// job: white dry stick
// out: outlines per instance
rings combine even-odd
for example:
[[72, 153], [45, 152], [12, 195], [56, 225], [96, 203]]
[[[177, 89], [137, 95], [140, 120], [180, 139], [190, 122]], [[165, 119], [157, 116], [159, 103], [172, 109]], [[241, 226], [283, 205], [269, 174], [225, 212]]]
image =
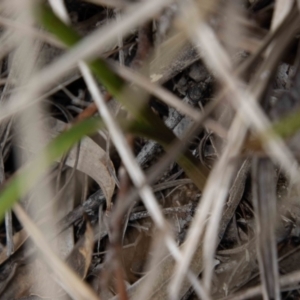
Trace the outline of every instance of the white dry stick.
[[56, 15], [62, 20], [66, 23], [68, 24], [70, 23], [70, 19], [67, 11], [63, 0], [48, 0], [49, 3]]
[[[179, 290], [195, 250], [200, 242], [199, 238], [202, 234], [205, 226], [206, 221], [215, 199], [219, 202], [222, 208], [226, 200], [230, 182], [234, 173], [233, 164], [230, 163], [231, 158], [238, 154], [241, 146], [241, 143], [247, 131], [241, 119], [238, 116], [234, 121], [228, 133], [228, 142], [222, 155], [212, 171], [209, 177], [198, 208], [195, 216], [189, 231], [188, 236], [183, 249], [183, 258], [179, 264], [177, 264], [175, 271], [175, 275], [171, 283], [170, 288], [171, 298], [176, 299]], [[225, 66], [230, 67], [230, 61], [224, 53], [218, 51], [219, 48], [213, 49], [219, 52], [213, 54], [222, 58], [222, 61]], [[215, 189], [217, 185], [219, 189]], [[206, 292], [210, 292], [207, 289]]]
[[272, 19], [271, 28], [273, 31], [279, 26], [288, 14], [292, 8], [294, 3], [294, 1], [292, 0], [276, 0], [275, 3], [275, 7]]
[[[172, 0], [152, 0], [132, 5], [124, 14], [120, 23], [112, 22], [96, 30], [84, 39], [73, 48], [31, 79], [27, 87], [31, 90], [33, 94], [38, 94], [39, 92], [44, 90], [56, 82], [70, 71], [77, 66], [78, 61], [93, 57], [102, 53], [107, 47], [116, 42], [119, 35], [126, 36], [134, 27], [142, 24], [161, 11], [166, 6], [172, 2]], [[22, 91], [7, 101], [7, 103], [0, 106], [0, 121], [22, 110], [32, 104], [39, 100], [35, 97], [25, 97]]]
[[[232, 95], [231, 99], [236, 101], [234, 104], [243, 118], [258, 134], [267, 130], [271, 126], [270, 123], [265, 115], [256, 103], [254, 96], [249, 93], [245, 93], [244, 94], [235, 78], [230, 76], [230, 72], [226, 72], [222, 75], [220, 72], [220, 77], [230, 89]], [[267, 140], [264, 146], [265, 150], [272, 158], [276, 162], [280, 164], [292, 181], [298, 181], [300, 177], [298, 165], [290, 151], [280, 137], [275, 139]], [[217, 231], [216, 226], [208, 226], [207, 237], [204, 242], [209, 240], [208, 236], [212, 236], [213, 227], [216, 235]], [[208, 249], [204, 254], [207, 253], [206, 258], [211, 255], [213, 248]], [[203, 34], [202, 36], [202, 44], [207, 40]], [[207, 276], [207, 283], [210, 282], [211, 276]], [[210, 224], [217, 224], [217, 222], [212, 220]], [[200, 30], [199, 32], [198, 39], [200, 36]], [[218, 203], [220, 210], [222, 209]]]
[[0, 53], [0, 60], [1, 60], [13, 50], [17, 43], [17, 42], [14, 35], [12, 35], [12, 31], [10, 30], [6, 30], [1, 34], [0, 41], [0, 46], [1, 44]]
[[[17, 84], [20, 85], [26, 84], [29, 79], [35, 71], [37, 54], [39, 49], [38, 43], [32, 39], [29, 39], [18, 32], [14, 30], [13, 34], [18, 43], [16, 50], [12, 55], [12, 58], [10, 71]], [[19, 125], [16, 129], [17, 135], [21, 136], [28, 141], [28, 143], [35, 147], [39, 141], [43, 141], [46, 135], [41, 125], [43, 118], [41, 114], [41, 103], [38, 103], [27, 110], [24, 110], [16, 120]], [[21, 23], [30, 26], [33, 24], [32, 16], [33, 0], [25, 0], [21, 2], [17, 0], [9, 0], [14, 17]], [[39, 208], [51, 202], [53, 195], [52, 186], [49, 184], [45, 184], [42, 191], [39, 185], [35, 185], [32, 199], [35, 204], [31, 206], [30, 213], [34, 218], [41, 217], [36, 215]], [[57, 232], [54, 220], [56, 215], [52, 206], [47, 213], [50, 218], [54, 221], [48, 225], [43, 232], [43, 234], [52, 236]], [[22, 186], [26, 186], [27, 182], [30, 181], [31, 174], [29, 173], [22, 183]], [[37, 286], [40, 284], [41, 276], [36, 276], [33, 284]], [[31, 91], [27, 89], [23, 91], [24, 97], [31, 95]], [[42, 162], [43, 165], [47, 159], [45, 156]], [[18, 155], [19, 162], [23, 160]]]
[[[177, 262], [181, 261], [182, 257], [176, 243], [168, 230], [168, 226], [150, 186], [146, 182], [144, 174], [138, 165], [128, 145], [124, 136], [112, 116], [105, 102], [89, 69], [85, 63], [81, 62], [79, 64], [80, 70], [91, 94], [98, 108], [100, 114], [110, 132], [111, 138], [114, 144], [117, 149], [127, 171], [137, 189], [144, 204], [152, 218], [155, 224], [162, 232], [165, 236], [164, 240], [169, 251]], [[187, 276], [197, 291], [200, 295], [202, 290], [195, 276], [190, 273]]]
[[110, 132], [111, 138], [120, 155], [130, 177], [137, 188], [145, 205], [152, 217], [157, 227], [166, 232], [166, 240], [169, 250], [178, 258], [179, 251], [174, 240], [168, 232], [167, 234], [167, 224], [160, 209], [156, 199], [149, 185], [146, 184], [146, 180], [144, 174], [138, 165], [128, 145], [124, 136], [112, 116], [105, 102], [89, 69], [85, 63], [80, 62], [79, 67], [88, 88], [98, 108], [98, 111]]
[[[145, 184], [146, 180], [144, 175], [137, 163], [121, 131], [118, 127], [108, 109], [105, 102], [89, 69], [83, 61], [79, 61], [79, 67], [81, 72], [89, 90], [94, 99], [100, 114], [108, 127], [113, 141], [121, 157], [129, 175], [140, 192], [140, 195], [143, 200], [145, 205], [149, 211], [158, 228], [159, 228], [166, 234], [166, 242], [170, 252], [175, 255], [179, 253], [176, 243], [167, 229], [167, 224], [159, 207], [150, 186]], [[117, 11], [117, 24], [122, 24], [121, 19]], [[117, 36], [119, 43], [122, 38], [122, 33], [119, 33]], [[120, 61], [121, 65], [125, 61]]]
[[124, 66], [117, 66], [115, 63], [113, 66], [115, 71], [122, 77], [126, 79], [127, 81], [132, 82], [146, 90], [148, 93], [153, 95], [157, 97], [168, 105], [174, 108], [183, 114], [191, 118], [192, 120], [197, 121], [201, 118], [202, 114], [184, 102], [175, 95], [163, 87], [151, 81], [146, 77], [142, 74], [136, 72]]
[[[222, 209], [227, 197], [230, 183], [234, 175], [235, 168], [233, 163], [231, 161], [239, 152], [242, 145], [243, 138], [247, 131], [241, 118], [236, 118], [228, 133], [228, 142], [219, 160], [212, 171], [207, 181], [205, 189], [201, 198], [201, 201], [197, 209], [196, 214], [192, 223], [185, 243], [183, 247], [183, 258], [177, 266], [174, 272], [175, 275], [170, 286], [171, 298], [175, 299], [189, 265], [195, 250], [199, 246], [200, 238], [206, 225], [206, 220], [212, 206], [214, 200], [217, 200]], [[206, 265], [206, 258], [203, 259]], [[210, 291], [206, 290], [207, 294]], [[214, 254], [215, 249], [213, 251]]]
[[[204, 23], [200, 25], [195, 33], [195, 43], [201, 45], [201, 51], [206, 52], [206, 59], [211, 68], [215, 71], [216, 75], [225, 86], [231, 94], [230, 100], [245, 121], [257, 135], [264, 133], [267, 129], [271, 127], [271, 123], [257, 103], [255, 95], [248, 90], [245, 90], [243, 83], [236, 78], [230, 68], [219, 59], [218, 58], [226, 55], [226, 54], [216, 37], [212, 29]], [[284, 142], [280, 137], [265, 140], [264, 147], [266, 151], [276, 163], [278, 163], [292, 180], [299, 180], [300, 178], [299, 166], [293, 155]], [[217, 48], [219, 52], [223, 52], [222, 56], [217, 55], [211, 50]]]
[[12, 30], [15, 30], [23, 34], [23, 33], [31, 37], [36, 38], [42, 41], [46, 42], [59, 48], [65, 48], [66, 46], [60, 42], [55, 38], [51, 35], [44, 32], [39, 31], [37, 28], [31, 27], [12, 19], [1, 16], [0, 17], [0, 24]]
[[[279, 280], [281, 291], [288, 291], [295, 290], [299, 288], [300, 275], [300, 271], [295, 271], [284, 275], [282, 275]], [[223, 299], [238, 300], [253, 299], [258, 298], [255, 296], [261, 296], [262, 294], [262, 285], [257, 285], [257, 286], [246, 289], [242, 292], [240, 292], [235, 295], [234, 295], [227, 297], [221, 299]]]
[[[220, 159], [211, 173], [202, 196], [200, 205], [188, 235], [187, 241], [184, 248], [183, 259], [177, 266], [174, 278], [171, 285], [171, 296], [175, 298], [197, 245], [199, 238], [203, 232], [205, 219], [211, 209], [213, 209], [212, 215], [208, 225], [204, 241], [204, 255], [203, 259], [207, 265], [204, 274], [204, 286], [209, 289], [214, 265], [214, 253], [216, 245], [219, 221], [226, 199], [229, 187], [234, 171], [232, 164], [229, 160], [238, 154], [247, 131], [244, 122], [249, 123], [255, 131], [259, 133], [264, 131], [271, 125], [261, 110], [255, 102], [255, 97], [249, 93], [246, 93], [241, 90], [241, 85], [233, 76], [228, 67], [228, 60], [225, 53], [216, 38], [212, 30], [205, 23], [200, 26], [194, 27], [189, 27], [190, 33], [198, 46], [199, 43], [207, 63], [212, 68], [216, 75], [221, 80], [231, 93], [230, 99], [237, 101], [234, 104], [238, 111], [237, 115], [229, 132], [228, 138], [228, 142]], [[299, 180], [300, 176], [296, 162], [288, 149], [280, 138], [269, 140], [265, 148], [268, 154], [277, 162], [282, 166], [290, 178]], [[190, 23], [191, 13], [188, 15]], [[243, 115], [243, 121], [240, 119]]]
[[[100, 175], [99, 172], [103, 166], [102, 170], [107, 169], [109, 165], [110, 167], [111, 162], [108, 154], [109, 152], [108, 150], [106, 153], [106, 165], [101, 162], [100, 161], [100, 153], [105, 151], [101, 150], [103, 149], [98, 149], [98, 147], [95, 147], [97, 148], [99, 157], [98, 158], [100, 164], [96, 165], [97, 164], [94, 164], [94, 168], [90, 168], [90, 176], [95, 179], [97, 178], [96, 182], [98, 183], [104, 194], [106, 199], [107, 207], [110, 207], [111, 203], [111, 199], [114, 191], [115, 185], [112, 176], [106, 176], [110, 173], [109, 172], [103, 172]], [[61, 0], [54, 2], [53, 6], [56, 5], [63, 6], [63, 9], [67, 15], [67, 10], [62, 0]], [[69, 18], [68, 14], [63, 20], [61, 16], [58, 16], [63, 22], [68, 23]], [[80, 154], [77, 168], [82, 162], [82, 160], [80, 160]], [[53, 7], [54, 12], [61, 8], [59, 7], [55, 8]], [[88, 161], [84, 162], [83, 167], [85, 167], [89, 164], [86, 162]], [[81, 146], [80, 153], [82, 153], [83, 152], [82, 145], [83, 147], [82, 143]], [[90, 148], [91, 151], [92, 147], [93, 146], [89, 146]], [[92, 174], [97, 176], [91, 176]]]
[[[294, 4], [294, 0], [276, 0], [275, 2], [275, 6], [272, 18], [271, 26], [271, 30], [274, 31], [281, 24], [288, 14], [292, 8]], [[270, 45], [266, 52], [266, 56], [269, 55], [272, 50], [272, 44]]]

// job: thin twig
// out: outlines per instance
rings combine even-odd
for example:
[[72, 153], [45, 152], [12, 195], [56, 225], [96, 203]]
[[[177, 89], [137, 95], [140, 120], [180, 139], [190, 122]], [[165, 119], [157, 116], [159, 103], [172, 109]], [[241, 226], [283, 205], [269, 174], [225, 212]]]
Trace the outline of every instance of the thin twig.
[[[146, 182], [146, 178], [136, 162], [126, 143], [125, 139], [106, 106], [105, 102], [98, 89], [97, 85], [92, 76], [88, 68], [84, 63], [80, 63], [80, 68], [85, 79], [88, 87], [98, 107], [99, 112], [110, 131], [111, 137], [123, 160], [123, 162], [131, 179], [137, 188], [146, 208], [148, 209], [155, 224], [161, 230], [165, 236], [165, 242], [168, 249], [174, 257], [176, 261], [180, 261], [181, 255], [176, 243], [169, 232], [167, 223], [156, 200], [152, 190]], [[191, 274], [189, 274], [190, 279], [195, 283], [197, 282], [196, 278]], [[197, 289], [197, 283], [195, 287]]]

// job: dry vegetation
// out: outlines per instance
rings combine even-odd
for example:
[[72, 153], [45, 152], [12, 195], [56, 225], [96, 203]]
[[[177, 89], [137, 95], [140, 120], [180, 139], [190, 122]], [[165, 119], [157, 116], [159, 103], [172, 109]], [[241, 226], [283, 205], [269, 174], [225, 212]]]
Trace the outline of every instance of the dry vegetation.
[[260, 299], [300, 299], [300, 172], [299, 163], [300, 135], [300, 54], [299, 50], [300, 16], [300, 1], [286, 0], [64, 0], [0, 0], [0, 184], [0, 299]]

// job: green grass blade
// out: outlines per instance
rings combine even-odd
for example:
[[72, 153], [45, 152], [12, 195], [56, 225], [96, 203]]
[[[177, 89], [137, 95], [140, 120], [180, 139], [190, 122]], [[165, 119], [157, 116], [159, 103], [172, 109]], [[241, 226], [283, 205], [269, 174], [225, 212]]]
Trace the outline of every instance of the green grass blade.
[[291, 114], [288, 116], [283, 118], [277, 122], [271, 127], [271, 131], [272, 131], [283, 138], [288, 138], [295, 134], [300, 128], [300, 111], [296, 111], [296, 112]]
[[2, 220], [7, 209], [11, 208], [16, 201], [30, 191], [30, 190], [41, 176], [42, 176], [55, 160], [62, 156], [65, 153], [85, 136], [95, 133], [98, 130], [104, 126], [100, 118], [92, 118], [83, 121], [75, 125], [71, 128], [61, 134], [48, 144], [40, 154], [39, 154], [31, 161], [14, 174], [6, 183], [0, 193], [0, 220]]
[[[168, 145], [177, 139], [173, 132], [165, 126], [164, 122], [159, 117], [153, 113], [145, 99], [138, 94], [141, 92], [134, 89], [129, 90], [129, 93], [124, 92], [125, 81], [111, 70], [108, 64], [102, 59], [97, 59], [88, 63], [91, 69], [99, 80], [106, 88], [133, 116], [138, 122], [147, 134], [151, 133], [153, 139], [159, 142], [163, 142], [162, 145], [167, 149]], [[37, 10], [37, 17], [43, 26], [58, 37], [62, 42], [71, 47], [80, 41], [80, 36], [71, 28], [58, 19], [52, 11], [45, 5], [41, 4]], [[208, 172], [207, 168], [201, 164], [186, 152], [181, 158], [178, 158], [178, 162], [188, 175], [201, 190], [202, 190], [205, 184]]]
[[249, 149], [253, 151], [262, 151], [262, 144], [269, 140], [276, 138], [278, 136], [284, 139], [287, 139], [293, 136], [300, 128], [300, 112], [299, 110], [291, 114], [272, 124], [270, 128], [263, 132], [258, 135], [253, 136], [248, 140], [246, 141], [245, 146], [245, 150]]

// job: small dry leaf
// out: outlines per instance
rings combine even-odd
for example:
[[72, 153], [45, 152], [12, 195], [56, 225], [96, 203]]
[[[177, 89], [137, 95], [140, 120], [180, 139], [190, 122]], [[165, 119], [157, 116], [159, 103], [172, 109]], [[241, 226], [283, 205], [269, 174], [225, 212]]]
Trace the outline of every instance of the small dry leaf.
[[66, 260], [67, 264], [74, 270], [76, 274], [80, 276], [82, 279], [86, 277], [88, 269], [90, 265], [92, 257], [93, 252], [94, 240], [94, 235], [93, 230], [89, 222], [86, 222], [86, 230], [84, 235], [77, 243], [71, 252], [68, 256]]
[[[28, 233], [23, 229], [18, 232], [14, 234], [13, 239], [13, 241], [15, 252], [22, 246], [27, 239], [28, 237]], [[4, 247], [0, 253], [0, 265], [9, 258], [7, 255], [7, 247]]]
[[[107, 158], [106, 152], [91, 139], [87, 137], [81, 141], [80, 148], [80, 152], [77, 167], [78, 170], [86, 174], [92, 178], [98, 183], [102, 190], [107, 202], [107, 207], [110, 207], [111, 200], [114, 190], [115, 186], [115, 182], [110, 173], [110, 169], [114, 170], [113, 163], [109, 160]], [[40, 142], [40, 147], [34, 147], [29, 143], [23, 139], [16, 139], [17, 146], [18, 146], [32, 153], [36, 153], [44, 146], [46, 142], [49, 142], [51, 138], [53, 138], [66, 129], [66, 123], [53, 118], [48, 119], [51, 123], [45, 131], [48, 136], [44, 137], [44, 141]], [[76, 147], [70, 150], [66, 163], [68, 166], [73, 167], [76, 161]], [[107, 164], [111, 164], [108, 167]]]

